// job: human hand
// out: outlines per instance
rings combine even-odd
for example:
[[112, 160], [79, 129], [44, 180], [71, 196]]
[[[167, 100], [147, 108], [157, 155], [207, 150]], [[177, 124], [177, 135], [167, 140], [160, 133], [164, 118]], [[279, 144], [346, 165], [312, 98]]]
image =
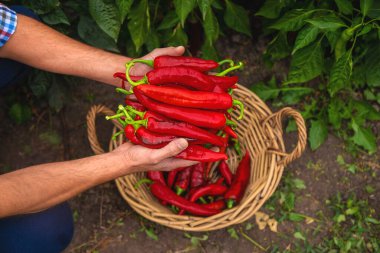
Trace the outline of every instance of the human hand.
[[[177, 56], [181, 56], [184, 53], [185, 49], [183, 46], [177, 46], [179, 47], [175, 47], [157, 48], [155, 49], [146, 55], [138, 59], [150, 60], [154, 60], [157, 57], [163, 55]], [[152, 69], [148, 65], [140, 63], [136, 63], [131, 69], [131, 70], [130, 74], [133, 75], [138, 76], [142, 76], [146, 74], [146, 72]]]
[[190, 166], [199, 162], [195, 161], [192, 161], [175, 158], [174, 157], [188, 147], [188, 143], [184, 138], [179, 138], [174, 140], [164, 147], [160, 149], [151, 149], [138, 145], [134, 145], [129, 142], [123, 144], [113, 151], [111, 152], [118, 156], [125, 165], [124, 167], [128, 170], [126, 173], [140, 172], [145, 171], [152, 170], [169, 171], [176, 168]]

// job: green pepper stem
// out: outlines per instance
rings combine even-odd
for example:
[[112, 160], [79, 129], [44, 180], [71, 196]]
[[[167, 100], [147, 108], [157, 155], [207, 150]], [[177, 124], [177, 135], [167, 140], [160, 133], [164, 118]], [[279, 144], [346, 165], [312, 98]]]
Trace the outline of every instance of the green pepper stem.
[[114, 134], [111, 138], [113, 139], [111, 140], [116, 140], [117, 136], [118, 136], [124, 133], [124, 131], [118, 131], [118, 132]]
[[238, 118], [237, 119], [237, 120], [241, 120], [243, 118], [244, 114], [244, 105], [241, 101], [234, 99], [233, 100], [233, 104], [234, 106], [238, 106], [240, 110], [240, 113]]
[[183, 195], [181, 194], [185, 192], [186, 191], [178, 186], [176, 186], [176, 194], [179, 195]]
[[232, 140], [234, 144], [233, 146], [239, 157], [240, 155], [241, 157], [242, 153], [240, 143], [238, 140], [239, 139], [235, 139], [233, 138]]
[[135, 86], [146, 83], [147, 82], [147, 78], [145, 75], [141, 80], [136, 82], [131, 79], [129, 73], [131, 68], [134, 64], [134, 62], [132, 61], [126, 64], [126, 78], [131, 85], [134, 86]]
[[201, 203], [206, 204], [207, 204], [207, 201], [202, 197], [199, 198], [199, 199]]
[[239, 62], [238, 64], [227, 69], [215, 75], [218, 76], [224, 76], [228, 73], [235, 70], [242, 68], [244, 66], [243, 62]]
[[121, 94], [130, 95], [134, 93], [132, 91], [128, 91], [124, 89], [120, 88], [116, 88], [116, 90], [115, 88], [116, 92], [123, 93]]
[[227, 125], [235, 127], [237, 126], [237, 123], [227, 118], [226, 119], [226, 125]]
[[143, 119], [146, 112], [142, 112], [137, 110], [131, 106], [127, 105], [126, 108], [127, 110], [137, 115], [142, 119]]
[[230, 209], [235, 205], [235, 200], [231, 199], [228, 199], [226, 203], [227, 204], [227, 208]]
[[146, 183], [148, 184], [152, 184], [153, 182], [153, 181], [147, 178], [142, 178], [144, 179], [139, 180], [134, 186], [135, 189], [139, 188], [142, 184]]
[[127, 111], [124, 106], [120, 105], [119, 104], [118, 109], [121, 110], [123, 112], [126, 118], [126, 120], [130, 121], [134, 121]]
[[124, 113], [119, 113], [111, 116], [107, 116], [105, 117], [107, 121], [108, 120], [113, 119], [117, 119], [123, 116], [125, 116]]
[[154, 66], [154, 62], [155, 61], [151, 60], [135, 59], [129, 62], [130, 63], [136, 63], [136, 62], [138, 63], [142, 63], [147, 65], [153, 68]]
[[229, 63], [230, 67], [234, 66], [235, 64], [233, 60], [229, 59], [225, 59], [223, 60], [218, 62], [219, 67], [220, 66], [226, 63]]

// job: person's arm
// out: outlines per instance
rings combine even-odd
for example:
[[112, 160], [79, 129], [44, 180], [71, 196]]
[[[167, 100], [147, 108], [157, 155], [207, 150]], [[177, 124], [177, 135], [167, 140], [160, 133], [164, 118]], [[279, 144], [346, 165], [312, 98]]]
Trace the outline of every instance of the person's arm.
[[197, 162], [171, 158], [187, 147], [187, 141], [183, 139], [177, 139], [161, 149], [153, 150], [138, 146], [126, 143], [109, 153], [71, 161], [66, 161], [33, 166], [6, 174], [0, 175], [0, 218], [13, 215], [39, 211], [55, 205], [73, 197], [79, 193], [99, 184], [109, 181], [121, 176], [138, 171], [155, 170], [170, 170], [180, 167], [189, 166]]
[[[0, 50], [0, 57], [12, 59], [40, 69], [52, 72], [83, 77], [116, 86], [120, 84], [120, 81], [112, 77], [115, 72], [125, 72], [125, 65], [131, 58], [104, 51], [84, 44], [74, 40], [35, 20], [18, 13], [17, 18], [18, 20], [16, 30], [7, 43]], [[170, 55], [182, 55], [184, 51], [184, 47], [167, 47], [169, 48], [156, 49], [144, 57], [144, 59], [152, 59], [157, 56], [165, 54]], [[148, 68], [142, 65], [138, 65], [133, 74], [138, 75], [144, 75]]]

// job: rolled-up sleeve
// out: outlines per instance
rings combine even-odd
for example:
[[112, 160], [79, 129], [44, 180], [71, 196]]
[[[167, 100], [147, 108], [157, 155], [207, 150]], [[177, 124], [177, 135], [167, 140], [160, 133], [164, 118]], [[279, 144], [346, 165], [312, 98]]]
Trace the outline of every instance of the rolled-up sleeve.
[[17, 17], [16, 12], [8, 8], [4, 5], [0, 3], [0, 48], [5, 45], [15, 31], [16, 30], [17, 22]]

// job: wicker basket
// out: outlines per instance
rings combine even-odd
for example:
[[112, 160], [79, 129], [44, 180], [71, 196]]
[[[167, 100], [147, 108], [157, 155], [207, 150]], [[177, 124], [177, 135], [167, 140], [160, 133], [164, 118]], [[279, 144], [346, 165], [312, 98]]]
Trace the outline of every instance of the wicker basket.
[[[251, 175], [250, 183], [242, 200], [237, 206], [210, 217], [201, 217], [175, 214], [169, 209], [161, 205], [151, 194], [147, 186], [143, 186], [136, 189], [132, 186], [145, 176], [143, 172], [129, 175], [116, 179], [117, 186], [122, 196], [135, 211], [147, 219], [172, 228], [188, 231], [207, 231], [219, 229], [243, 222], [253, 216], [257, 211], [273, 193], [279, 182], [285, 166], [300, 156], [306, 146], [307, 136], [304, 120], [301, 115], [291, 108], [285, 108], [273, 114], [261, 99], [240, 84], [234, 93], [234, 98], [238, 99], [245, 104], [245, 116], [239, 123], [236, 130], [244, 149], [249, 149], [252, 158]], [[88, 135], [91, 147], [96, 154], [105, 153], [99, 145], [95, 128], [95, 119], [97, 114], [114, 115], [113, 111], [103, 106], [92, 106], [87, 116], [88, 130]], [[282, 136], [282, 119], [289, 116], [294, 117], [298, 130], [298, 143], [291, 153], [286, 153]], [[238, 157], [232, 149], [227, 151], [229, 159], [228, 163], [232, 171], [236, 170], [238, 163]], [[110, 141], [109, 150], [113, 150], [123, 142], [123, 136], [119, 135], [119, 139]], [[114, 134], [121, 127], [118, 123], [114, 122], [115, 126], [113, 130]], [[237, 118], [237, 112], [232, 117]]]

